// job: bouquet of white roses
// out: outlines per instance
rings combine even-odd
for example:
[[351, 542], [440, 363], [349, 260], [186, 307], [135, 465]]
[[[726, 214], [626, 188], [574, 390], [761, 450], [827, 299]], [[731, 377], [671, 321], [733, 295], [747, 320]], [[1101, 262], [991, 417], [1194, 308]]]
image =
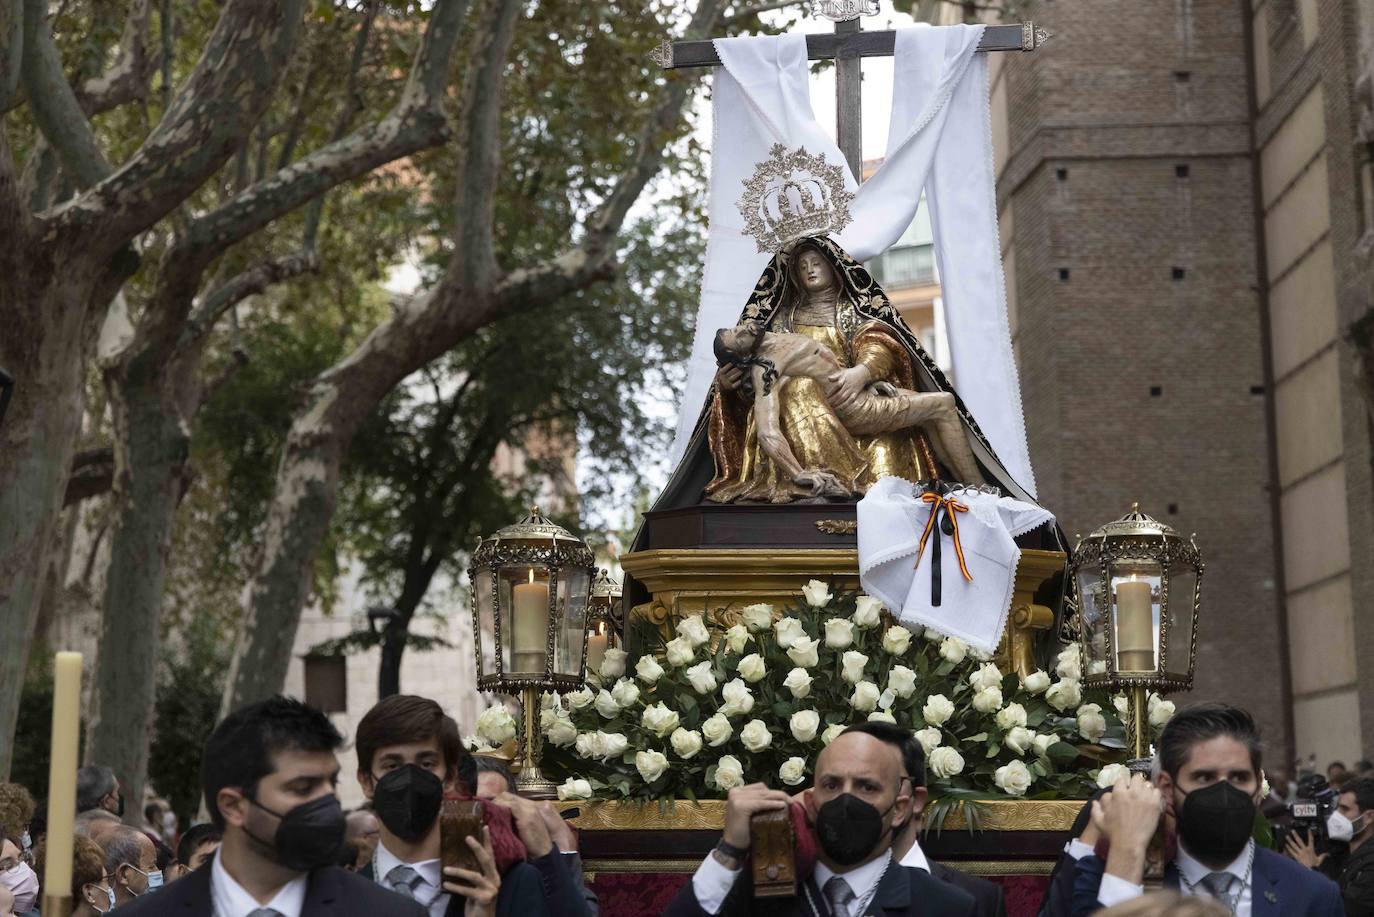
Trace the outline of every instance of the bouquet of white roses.
[[[561, 796], [615, 798], [720, 797], [729, 789], [755, 780], [784, 788], [808, 785], [817, 752], [851, 723], [883, 719], [912, 729], [927, 753], [927, 782], [934, 795], [970, 798], [1088, 796], [1100, 776], [1112, 777], [1116, 769], [1081, 767], [1079, 743], [1122, 745], [1121, 700], [1083, 687], [1077, 645], [1066, 646], [1058, 656], [1054, 677], [1041, 670], [1026, 678], [1003, 671], [956, 638], [896, 624], [875, 598], [854, 594], [834, 595], [825, 583], [812, 580], [799, 601], [778, 618], [769, 604], [744, 607], [740, 622], [713, 637], [699, 614], [679, 621], [675, 637], [638, 657], [630, 671], [626, 653], [612, 650], [584, 689], [547, 700], [541, 714], [547, 770], [567, 777]], [[1160, 727], [1172, 712], [1172, 704], [1152, 698], [1152, 724]]]

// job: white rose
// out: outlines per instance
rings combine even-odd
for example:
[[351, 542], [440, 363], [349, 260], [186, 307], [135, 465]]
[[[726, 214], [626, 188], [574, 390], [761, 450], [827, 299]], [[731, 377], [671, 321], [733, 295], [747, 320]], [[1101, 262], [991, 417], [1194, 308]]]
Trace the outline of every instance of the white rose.
[[600, 732], [600, 737], [602, 757], [607, 760], [620, 757], [628, 747], [628, 740], [626, 736], [620, 733], [608, 733]]
[[751, 712], [754, 705], [754, 698], [751, 692], [741, 679], [736, 678], [726, 684], [722, 690], [722, 696], [724, 700], [721, 710], [727, 717]]
[[641, 725], [647, 730], [662, 738], [667, 736], [678, 729], [680, 720], [678, 713], [666, 707], [666, 705], [661, 702], [648, 707], [644, 710], [641, 717]]
[[1042, 757], [1046, 756], [1050, 747], [1060, 741], [1059, 737], [1056, 733], [1041, 734], [1037, 733], [1033, 738], [1032, 745], [1037, 755]]
[[993, 782], [1009, 796], [1023, 796], [1034, 779], [1030, 771], [1022, 761], [1014, 760], [996, 769]]
[[916, 687], [916, 673], [911, 669], [902, 665], [894, 665], [889, 673], [887, 689], [902, 698], [909, 698], [914, 694]]
[[869, 714], [867, 718], [870, 721], [880, 721], [895, 724], [897, 720], [890, 710], [876, 710]]
[[583, 709], [594, 701], [595, 695], [589, 688], [585, 686], [579, 690], [567, 693], [564, 698], [569, 704], [572, 709]]
[[772, 735], [767, 726], [761, 719], [752, 719], [740, 730], [740, 740], [749, 751], [757, 753], [771, 746]]
[[941, 694], [929, 696], [922, 709], [923, 717], [928, 725], [937, 726], [943, 725], [953, 714], [955, 708], [948, 698]]
[[[681, 728], [677, 728], [670, 737], [670, 743], [675, 753], [685, 760], [691, 758], [699, 752], [703, 744], [702, 734], [695, 730], [688, 730]], [[725, 727], [729, 728], [728, 720]]]
[[816, 666], [819, 662], [818, 652], [819, 640], [811, 638], [801, 637], [792, 642], [787, 651], [787, 655], [795, 665], [805, 668]]
[[1075, 706], [1081, 702], [1081, 691], [1078, 681], [1068, 679], [1052, 684], [1045, 696], [1049, 704], [1061, 712]]
[[880, 619], [880, 613], [884, 606], [880, 600], [867, 595], [860, 595], [856, 600], [856, 609], [852, 619], [857, 626], [864, 628], [872, 627], [878, 624]]
[[726, 716], [721, 713], [717, 713], [710, 717], [702, 724], [701, 731], [703, 736], [711, 747], [717, 747], [729, 740], [733, 733], [733, 729]]
[[608, 681], [621, 677], [625, 671], [628, 653], [620, 648], [609, 647], [605, 650], [602, 663], [598, 671], [601, 677]]
[[828, 604], [832, 597], [827, 585], [821, 581], [812, 579], [803, 588], [803, 596], [807, 604], [814, 608], [821, 608]]
[[972, 700], [972, 707], [980, 713], [990, 713], [997, 710], [1001, 707], [1003, 698], [1000, 688], [991, 687], [977, 690]]
[[941, 745], [943, 738], [941, 730], [934, 727], [926, 727], [914, 733], [915, 738], [921, 743], [924, 753], [928, 756], [938, 747]]
[[804, 782], [805, 778], [806, 763], [804, 758], [794, 756], [787, 759], [779, 768], [779, 778], [785, 785], [796, 786]]
[[642, 751], [635, 754], [635, 766], [639, 773], [646, 783], [651, 783], [658, 779], [668, 768], [668, 759], [663, 753], [656, 751]]
[[603, 746], [600, 740], [602, 733], [598, 732], [587, 732], [579, 734], [575, 741], [575, 749], [577, 756], [584, 758], [590, 758], [599, 757]]
[[494, 705], [485, 710], [477, 719], [475, 726], [476, 734], [497, 748], [514, 738], [517, 732], [516, 724], [510, 713], [502, 705]]
[[860, 681], [855, 687], [850, 699], [850, 706], [862, 712], [869, 712], [875, 709], [880, 693], [876, 685], [868, 681]]
[[638, 678], [646, 684], [653, 685], [665, 674], [665, 670], [652, 655], [641, 655], [636, 664], [636, 673]]
[[1103, 736], [1106, 731], [1106, 722], [1101, 713], [1101, 706], [1095, 703], [1081, 705], [1077, 711], [1077, 722], [1080, 735], [1089, 741], [1095, 741]]
[[559, 800], [576, 799], [590, 799], [592, 794], [592, 789], [589, 780], [570, 777], [556, 789]]
[[1050, 678], [1048, 674], [1042, 670], [1038, 670], [1021, 679], [1022, 686], [1024, 690], [1033, 695], [1039, 694], [1045, 691], [1049, 686], [1050, 682]]
[[675, 630], [678, 636], [691, 644], [694, 649], [709, 642], [710, 634], [701, 615], [690, 615], [677, 623]]
[[738, 674], [749, 683], [755, 683], [764, 678], [767, 672], [767, 667], [762, 657], [756, 653], [751, 653], [740, 660], [737, 667]]
[[996, 714], [995, 719], [998, 727], [1004, 731], [1016, 727], [1025, 727], [1027, 720], [1026, 711], [1021, 704], [1013, 702], [1008, 704]]
[[965, 764], [964, 759], [955, 748], [947, 746], [939, 746], [930, 752], [927, 763], [930, 770], [937, 778], [945, 778], [957, 775], [963, 771]]
[[759, 603], [746, 606], [743, 610], [744, 623], [749, 631], [754, 632], [766, 631], [772, 626], [774, 609], [772, 605], [764, 603]]
[[825, 729], [821, 735], [821, 740], [823, 745], [828, 745], [846, 729], [845, 724], [833, 724]]
[[805, 669], [798, 667], [791, 670], [782, 685], [789, 690], [795, 700], [807, 697], [811, 692], [812, 678]]
[[952, 637], [946, 637], [941, 644], [940, 651], [941, 657], [950, 662], [956, 664], [963, 662], [968, 652], [967, 644], [958, 638]]
[[854, 622], [845, 618], [829, 618], [824, 623], [824, 637], [826, 646], [833, 649], [842, 649], [853, 644], [854, 636]]
[[922, 633], [923, 638], [930, 642], [937, 643], [941, 643], [947, 638], [944, 634], [932, 628], [926, 627]]
[[814, 710], [801, 710], [792, 714], [789, 721], [789, 725], [792, 736], [799, 742], [811, 742], [816, 736], [820, 721], [820, 715]]
[[1115, 709], [1120, 717], [1124, 718], [1128, 716], [1129, 706], [1129, 702], [1127, 698], [1124, 694], [1118, 694], [1113, 696], [1112, 701]]
[[674, 667], [681, 667], [690, 664], [695, 658], [694, 650], [690, 642], [683, 638], [679, 637], [668, 641], [665, 646], [667, 662]]
[[1078, 644], [1074, 643], [1066, 646], [1060, 652], [1056, 667], [1056, 674], [1063, 679], [1070, 679], [1076, 681], [1081, 678], [1081, 665], [1080, 650]]
[[544, 734], [555, 747], [568, 747], [575, 743], [578, 733], [576, 727], [567, 713], [560, 710], [545, 729]]
[[610, 691], [616, 703], [622, 708], [630, 706], [638, 701], [640, 696], [640, 689], [632, 680], [621, 678]]
[[788, 649], [797, 641], [808, 637], [800, 620], [790, 617], [783, 617], [774, 622], [773, 627], [778, 646], [783, 649]]
[[995, 664], [985, 663], [969, 676], [969, 683], [976, 690], [993, 687], [1000, 687], [1002, 683], [1002, 674]]
[[614, 697], [610, 692], [603, 688], [598, 694], [595, 703], [595, 707], [598, 713], [603, 717], [608, 719], [616, 717], [621, 709]]
[[708, 660], [692, 666], [685, 670], [685, 674], [694, 690], [699, 694], [707, 694], [713, 692], [717, 686], [717, 682], [712, 671], [712, 662]]
[[725, 755], [718, 761], [715, 776], [715, 785], [722, 790], [728, 790], [737, 787], [742, 786], [744, 782], [742, 766], [740, 762], [735, 756]]
[[1157, 728], [1163, 726], [1171, 719], [1174, 714], [1176, 709], [1175, 704], [1171, 701], [1162, 701], [1156, 706], [1152, 707], [1149, 712], [1148, 717], [1150, 726]]
[[1114, 763], [1105, 766], [1100, 770], [1096, 779], [1097, 785], [1102, 788], [1113, 787], [1122, 779], [1129, 779], [1131, 772], [1124, 764]]
[[749, 633], [745, 626], [741, 624], [736, 624], [729, 628], [725, 634], [725, 640], [727, 648], [734, 653], [741, 653], [750, 638]]
[[1006, 732], [1004, 739], [1004, 745], [1018, 755], [1024, 754], [1033, 744], [1033, 734], [1023, 726], [1015, 726]]
[[856, 684], [864, 678], [864, 668], [869, 660], [868, 656], [853, 650], [844, 652], [842, 659], [842, 679], [851, 684]]
[[891, 626], [884, 634], [882, 640], [882, 648], [891, 655], [900, 656], [908, 651], [912, 636], [909, 630], [901, 626]]

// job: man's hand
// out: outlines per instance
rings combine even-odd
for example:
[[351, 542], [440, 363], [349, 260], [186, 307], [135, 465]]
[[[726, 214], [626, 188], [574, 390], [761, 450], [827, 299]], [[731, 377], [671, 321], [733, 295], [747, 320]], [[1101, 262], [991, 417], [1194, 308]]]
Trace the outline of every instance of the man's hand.
[[553, 849], [553, 843], [544, 818], [534, 802], [507, 791], [495, 796], [492, 801], [509, 809], [513, 815], [517, 832], [531, 858], [540, 858]]
[[1136, 885], [1142, 885], [1148, 847], [1160, 820], [1163, 804], [1161, 793], [1143, 775], [1133, 774], [1128, 778], [1123, 778], [1113, 788], [1111, 793], [1104, 795], [1093, 803], [1092, 824], [1108, 839], [1110, 846], [1105, 872]]
[[787, 793], [771, 789], [761, 783], [747, 785], [729, 790], [725, 815], [725, 824], [722, 838], [726, 843], [738, 848], [747, 849], [750, 845], [750, 820], [756, 813], [785, 809], [791, 800]]
[[562, 853], [578, 853], [578, 845], [576, 837], [571, 827], [558, 809], [548, 801], [537, 803], [537, 808], [544, 821], [550, 837]]
[[1319, 854], [1315, 851], [1315, 840], [1309, 835], [1305, 838], [1301, 836], [1295, 831], [1289, 834], [1285, 846], [1285, 851], [1288, 856], [1310, 869], [1315, 869], [1322, 865], [1329, 855], [1328, 853]]
[[857, 397], [872, 380], [870, 370], [865, 366], [860, 364], [853, 367], [845, 369], [831, 375], [828, 379], [835, 387], [830, 396], [831, 406], [837, 409], [845, 407]]
[[870, 384], [870, 389], [879, 396], [884, 397], [896, 397], [898, 389], [890, 383], [885, 381], [880, 380]]
[[718, 369], [715, 379], [717, 385], [726, 390], [737, 391], [742, 387], [746, 376], [746, 370], [742, 367], [732, 364], [726, 364]]
[[464, 917], [495, 917], [501, 879], [496, 867], [488, 829], [483, 825], [481, 843], [472, 837], [465, 838], [467, 845], [473, 850], [480, 867], [480, 872], [455, 867], [442, 870], [446, 879], [443, 883], [443, 890], [451, 894], [460, 895], [466, 899]]

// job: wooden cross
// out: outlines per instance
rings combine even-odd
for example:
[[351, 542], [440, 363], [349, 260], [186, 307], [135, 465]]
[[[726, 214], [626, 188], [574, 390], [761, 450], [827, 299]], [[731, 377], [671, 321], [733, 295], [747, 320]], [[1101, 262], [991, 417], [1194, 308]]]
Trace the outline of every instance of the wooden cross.
[[[862, 57], [889, 57], [894, 54], [895, 34], [892, 30], [862, 32], [858, 14], [850, 19], [836, 22], [833, 34], [810, 34], [806, 35], [808, 60], [836, 60], [837, 123], [837, 144], [857, 180], [862, 182], [862, 99], [860, 61]], [[665, 69], [682, 69], [720, 66], [721, 62], [711, 40], [665, 41], [653, 52], [653, 58]], [[1050, 36], [1029, 22], [987, 26], [977, 51], [1034, 51]]]

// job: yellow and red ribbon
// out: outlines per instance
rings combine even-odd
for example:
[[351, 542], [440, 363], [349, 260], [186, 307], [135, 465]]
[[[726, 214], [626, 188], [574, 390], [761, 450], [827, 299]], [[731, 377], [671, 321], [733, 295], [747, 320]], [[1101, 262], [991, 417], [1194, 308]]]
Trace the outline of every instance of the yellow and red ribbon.
[[[943, 509], [951, 524], [951, 535], [960, 570], [965, 580], [971, 582], [973, 578], [967, 566], [960, 538], [957, 518], [959, 513], [968, 513], [968, 506], [959, 502], [952, 497], [942, 495], [932, 491], [926, 491], [921, 496], [922, 501], [931, 506], [931, 512], [924, 530], [919, 541], [919, 548], [915, 566], [918, 568], [928, 541], [938, 524], [938, 517]], [[937, 532], [932, 549], [932, 606], [939, 606], [941, 602], [940, 537]]]

